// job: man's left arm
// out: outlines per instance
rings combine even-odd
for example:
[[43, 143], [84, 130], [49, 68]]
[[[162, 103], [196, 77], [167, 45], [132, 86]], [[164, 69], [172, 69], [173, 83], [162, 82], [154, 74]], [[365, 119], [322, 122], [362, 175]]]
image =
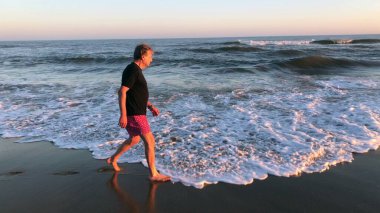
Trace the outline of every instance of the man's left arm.
[[152, 103], [148, 101], [147, 103], [147, 107], [151, 112], [153, 116], [158, 116], [160, 112], [159, 111]]

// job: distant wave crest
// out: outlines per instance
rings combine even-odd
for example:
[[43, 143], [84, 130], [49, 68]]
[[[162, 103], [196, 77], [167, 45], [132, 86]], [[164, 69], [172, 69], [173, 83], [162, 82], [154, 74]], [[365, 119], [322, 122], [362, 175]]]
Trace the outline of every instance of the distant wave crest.
[[217, 48], [218, 51], [225, 52], [252, 52], [261, 51], [262, 49], [260, 48], [248, 46], [226, 46], [228, 47], [223, 47]]
[[380, 39], [354, 39], [356, 40], [348, 39], [340, 39], [338, 40], [319, 40], [313, 41], [310, 43], [317, 44], [327, 45], [332, 44], [373, 44], [380, 43]]
[[305, 54], [306, 53], [300, 50], [288, 49], [286, 50], [280, 50], [273, 52], [277, 55], [284, 56], [300, 56]]
[[242, 43], [238, 41], [231, 41], [229, 42], [224, 42], [220, 44], [227, 45], [238, 45]]
[[248, 42], [244, 42], [252, 46], [264, 46], [271, 45], [278, 46], [293, 45], [297, 45], [295, 46], [302, 45], [308, 45], [310, 44], [310, 40], [281, 40], [277, 41], [273, 40], [274, 41], [268, 40], [252, 40], [247, 43]]
[[310, 72], [317, 70], [329, 70], [335, 68], [347, 68], [361, 66], [365, 67], [380, 66], [380, 62], [364, 61], [360, 61], [348, 59], [335, 58], [324, 56], [305, 56], [307, 57], [302, 57], [289, 60], [277, 63], [281, 68], [286, 68], [294, 70], [302, 70]]
[[96, 63], [105, 63], [109, 64], [118, 63], [125, 63], [131, 60], [132, 59], [131, 57], [123, 56], [101, 56], [93, 55], [95, 56], [89, 55], [82, 55], [80, 56], [74, 56], [61, 58], [57, 57], [48, 58], [47, 60], [52, 62], [55, 63], [73, 63], [77, 64]]
[[121, 56], [111, 56], [83, 55], [75, 56], [71, 55], [69, 56], [52, 56], [40, 57], [30, 58], [26, 59], [21, 56], [14, 56], [6, 59], [7, 63], [5, 64], [14, 66], [14, 65], [18, 66], [19, 65], [23, 66], [26, 65], [51, 64], [78, 64], [76, 65], [85, 64], [97, 63], [114, 64], [125, 63], [133, 59], [131, 57]]
[[223, 53], [242, 52], [255, 52], [262, 51], [262, 49], [257, 47], [247, 46], [237, 45], [233, 45], [235, 46], [228, 46], [216, 48], [201, 48], [187, 49], [183, 49], [185, 50], [198, 53]]
[[14, 45], [4, 44], [0, 44], [0, 49], [7, 48], [13, 48], [18, 47], [20, 46]]

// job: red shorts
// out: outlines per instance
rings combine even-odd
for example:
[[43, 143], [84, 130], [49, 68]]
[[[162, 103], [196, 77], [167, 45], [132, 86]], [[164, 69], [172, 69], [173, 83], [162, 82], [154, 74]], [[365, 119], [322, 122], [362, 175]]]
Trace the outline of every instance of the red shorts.
[[150, 128], [146, 115], [135, 115], [131, 116], [127, 116], [127, 124], [126, 128], [130, 136], [133, 136], [145, 134], [151, 131]]

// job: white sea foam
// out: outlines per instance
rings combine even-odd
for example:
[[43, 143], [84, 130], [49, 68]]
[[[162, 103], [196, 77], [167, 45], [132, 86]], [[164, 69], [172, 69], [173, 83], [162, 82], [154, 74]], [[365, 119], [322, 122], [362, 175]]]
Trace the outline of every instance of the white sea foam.
[[[366, 152], [370, 149], [376, 149], [380, 144], [379, 136], [380, 128], [380, 110], [375, 100], [369, 95], [361, 94], [359, 90], [379, 87], [376, 82], [340, 78], [316, 81], [320, 88], [309, 92], [281, 90], [275, 89], [257, 93], [254, 88], [236, 89], [229, 93], [215, 94], [212, 99], [195, 94], [177, 94], [164, 100], [162, 104], [162, 114], [157, 118], [150, 118], [151, 125], [157, 140], [157, 167], [164, 173], [173, 177], [173, 181], [177, 181], [200, 188], [207, 184], [222, 182], [238, 184], [249, 184], [255, 179], [265, 179], [268, 175], [287, 176], [298, 175], [303, 172], [321, 172], [338, 163], [353, 160], [352, 152]], [[32, 92], [36, 89], [24, 88], [19, 89], [12, 106], [9, 98], [2, 101], [0, 120], [4, 125], [2, 129], [3, 137], [25, 136], [20, 142], [30, 142], [44, 139], [53, 141], [59, 146], [65, 148], [85, 148], [91, 150], [95, 158], [104, 159], [111, 155], [127, 136], [126, 132], [117, 128], [117, 111], [115, 88], [110, 88], [102, 93], [90, 96], [94, 99], [86, 99], [84, 93], [88, 95], [91, 89], [65, 88], [73, 91], [74, 97], [54, 96], [45, 101]], [[120, 159], [121, 162], [142, 162], [146, 165], [143, 145], [140, 143]]]
[[303, 41], [297, 40], [293, 41], [293, 40], [272, 41], [268, 40], [252, 40], [246, 41], [240, 40], [239, 42], [253, 46], [258, 46], [275, 45], [280, 46], [295, 45], [299, 46], [300, 45], [308, 45], [312, 42], [309, 40], [301, 40]]
[[[255, 179], [264, 179], [270, 174], [280, 176], [287, 176], [298, 175], [303, 172], [318, 172], [326, 170], [331, 166], [341, 162], [353, 160], [352, 152], [364, 153], [371, 149], [376, 149], [380, 144], [379, 132], [380, 128], [378, 111], [373, 111], [375, 102], [364, 98], [360, 103], [353, 102], [345, 89], [337, 89], [337, 86], [343, 87], [351, 85], [350, 81], [335, 80], [327, 82], [320, 81], [321, 89], [310, 94], [281, 92], [270, 95], [257, 95], [243, 89], [234, 90], [231, 94], [220, 94], [215, 96], [212, 105], [198, 95], [186, 96], [177, 96], [167, 104], [163, 113], [159, 118], [151, 120], [152, 126], [157, 137], [157, 167], [164, 173], [172, 176], [173, 180], [200, 188], [207, 184], [222, 182], [238, 184], [249, 184]], [[122, 158], [121, 162], [135, 162], [144, 160], [143, 147], [139, 146], [132, 150], [131, 153]], [[102, 152], [102, 147], [115, 142], [111, 141], [92, 149], [98, 158], [104, 158], [113, 152], [108, 145], [107, 152]]]
[[[196, 94], [177, 94], [162, 102], [162, 114], [157, 118], [150, 118], [151, 125], [157, 140], [157, 167], [164, 173], [173, 177], [173, 181], [200, 188], [207, 184], [222, 182], [238, 184], [249, 184], [255, 179], [265, 179], [268, 175], [287, 176], [298, 175], [303, 172], [321, 172], [338, 163], [353, 160], [352, 152], [361, 153], [379, 147], [380, 115], [376, 100], [360, 93], [360, 89], [379, 86], [376, 82], [354, 81], [340, 77], [335, 79], [315, 81], [320, 85], [319, 89], [307, 93], [298, 91], [274, 90], [255, 94], [255, 88], [235, 89], [230, 93], [215, 94], [211, 100]], [[73, 89], [76, 97], [68, 97], [56, 96], [47, 101], [37, 101], [41, 98], [32, 93], [30, 89], [25, 88], [19, 90], [17, 98], [13, 105], [9, 105], [10, 98], [1, 102], [2, 110], [0, 120], [6, 125], [2, 130], [3, 137], [24, 136], [21, 142], [29, 142], [44, 139], [54, 141], [58, 146], [66, 148], [86, 148], [92, 151], [95, 158], [102, 159], [109, 157], [127, 136], [126, 132], [117, 128], [117, 113], [115, 89], [111, 88], [103, 94], [92, 96], [96, 99], [86, 99], [82, 94], [87, 94], [90, 90]], [[143, 146], [141, 142], [120, 159], [121, 162], [142, 162], [146, 165]], [[26, 98], [30, 103], [18, 101]]]

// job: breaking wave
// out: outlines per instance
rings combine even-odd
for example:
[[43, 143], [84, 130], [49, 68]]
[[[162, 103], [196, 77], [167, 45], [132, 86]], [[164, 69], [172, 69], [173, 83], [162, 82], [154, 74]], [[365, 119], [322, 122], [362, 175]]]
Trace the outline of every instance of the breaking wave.
[[262, 51], [263, 49], [256, 47], [240, 45], [238, 46], [228, 46], [216, 48], [202, 48], [186, 49], [182, 49], [184, 50], [199, 53], [224, 53], [243, 52], [255, 52]]
[[380, 43], [380, 39], [339, 39], [337, 40], [319, 40], [313, 41], [310, 43], [317, 44], [321, 44], [325, 45], [332, 44], [375, 44]]
[[[324, 56], [308, 56], [288, 60], [281, 62], [275, 63], [282, 68], [286, 68], [294, 70], [302, 70], [309, 74], [321, 74], [320, 70], [326, 71], [330, 71], [334, 68], [342, 68], [365, 67], [369, 67], [380, 66], [379, 62], [368, 61], [350, 60], [352, 59], [335, 58]], [[317, 71], [316, 73], [312, 72]]]

